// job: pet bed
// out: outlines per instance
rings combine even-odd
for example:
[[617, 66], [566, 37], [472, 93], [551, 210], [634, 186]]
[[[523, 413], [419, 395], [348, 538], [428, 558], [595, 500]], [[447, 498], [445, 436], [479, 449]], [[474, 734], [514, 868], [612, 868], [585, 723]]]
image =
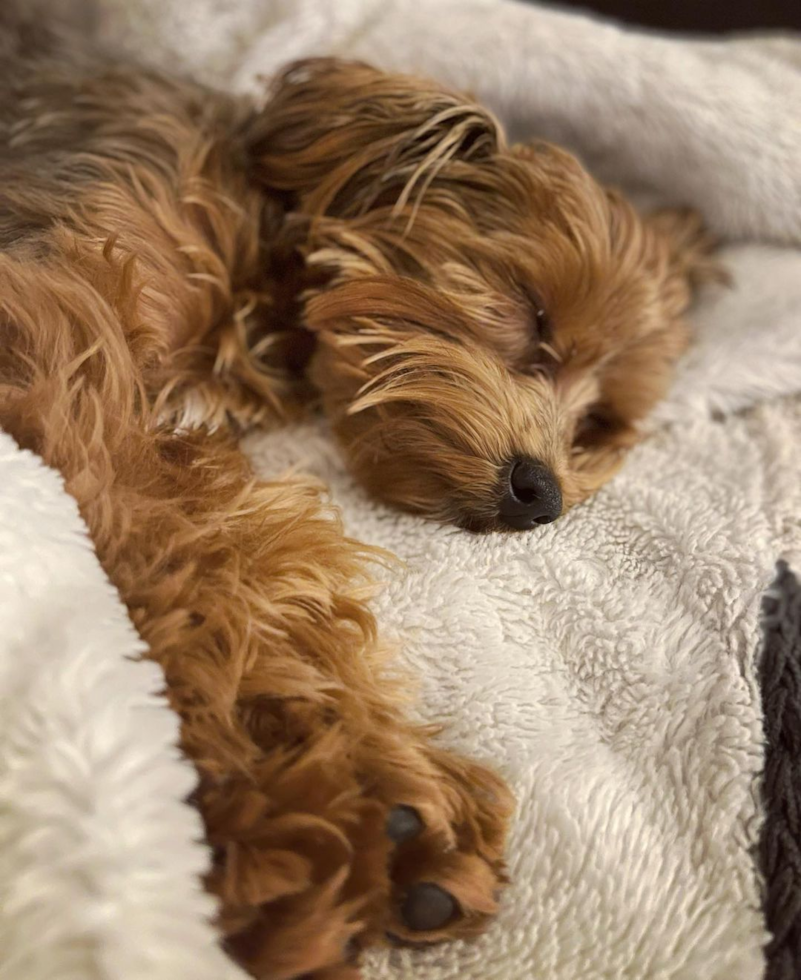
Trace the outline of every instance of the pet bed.
[[[291, 57], [320, 52], [359, 56], [385, 66], [422, 71], [473, 90], [520, 136], [552, 137], [577, 149], [598, 174], [650, 199], [695, 205], [723, 238], [732, 286], [707, 286], [694, 317], [698, 334], [671, 395], [652, 420], [653, 436], [633, 453], [623, 472], [589, 503], [533, 534], [476, 537], [387, 511], [354, 487], [322, 425], [248, 436], [245, 447], [264, 476], [300, 464], [327, 480], [351, 534], [394, 551], [406, 564], [388, 571], [376, 608], [384, 629], [401, 641], [401, 661], [420, 681], [420, 717], [445, 720], [447, 743], [497, 765], [517, 791], [518, 811], [510, 849], [511, 885], [496, 924], [476, 943], [374, 953], [364, 970], [368, 980], [522, 980], [539, 976], [555, 980], [753, 980], [763, 974], [768, 931], [757, 853], [765, 816], [760, 789], [764, 744], [758, 659], [760, 604], [780, 558], [801, 569], [801, 127], [801, 41], [776, 38], [687, 41], [629, 32], [584, 17], [498, 0], [341, 0], [194, 0], [101, 0], [96, 27], [104, 38], [236, 90], [258, 90], [257, 78]], [[76, 510], [55, 475], [4, 437], [0, 449], [0, 698], [0, 980], [208, 979], [241, 975], [217, 950], [198, 876], [207, 858], [194, 812], [182, 802], [192, 776], [174, 748], [175, 721], [158, 695], [154, 666], [132, 660], [142, 647], [92, 553]]]

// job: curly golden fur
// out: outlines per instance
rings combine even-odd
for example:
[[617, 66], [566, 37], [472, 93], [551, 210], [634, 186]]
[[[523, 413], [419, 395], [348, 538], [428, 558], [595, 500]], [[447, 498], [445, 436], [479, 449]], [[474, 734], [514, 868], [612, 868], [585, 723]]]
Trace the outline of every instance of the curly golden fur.
[[319, 404], [331, 420], [353, 472], [370, 491], [397, 506], [476, 530], [499, 528], [499, 503], [515, 459], [536, 459], [559, 482], [564, 508], [579, 502], [610, 477], [637, 436], [637, 424], [662, 393], [687, 334], [682, 320], [693, 277], [706, 269], [706, 244], [694, 218], [675, 213], [641, 218], [623, 199], [599, 186], [568, 153], [549, 146], [511, 146], [488, 111], [431, 83], [327, 59], [288, 67], [259, 106], [62, 42], [35, 28], [0, 29], [0, 425], [63, 474], [91, 532], [98, 556], [166, 677], [170, 700], [182, 718], [182, 745], [201, 775], [196, 797], [215, 856], [207, 884], [219, 897], [227, 948], [258, 978], [356, 978], [358, 951], [389, 936], [418, 943], [473, 933], [496, 911], [511, 796], [499, 776], [436, 745], [432, 730], [411, 725], [381, 667], [381, 647], [368, 606], [370, 549], [346, 538], [320, 487], [304, 478], [257, 482], [233, 437], [242, 425], [275, 424]]

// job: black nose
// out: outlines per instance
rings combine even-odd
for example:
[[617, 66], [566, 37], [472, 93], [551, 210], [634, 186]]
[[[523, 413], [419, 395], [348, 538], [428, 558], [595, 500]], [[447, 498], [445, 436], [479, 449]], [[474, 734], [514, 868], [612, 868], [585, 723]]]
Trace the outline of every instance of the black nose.
[[537, 524], [547, 524], [559, 517], [562, 511], [562, 494], [558, 483], [552, 472], [544, 464], [532, 459], [519, 459], [511, 463], [499, 510], [499, 517], [504, 524], [513, 529], [528, 529]]

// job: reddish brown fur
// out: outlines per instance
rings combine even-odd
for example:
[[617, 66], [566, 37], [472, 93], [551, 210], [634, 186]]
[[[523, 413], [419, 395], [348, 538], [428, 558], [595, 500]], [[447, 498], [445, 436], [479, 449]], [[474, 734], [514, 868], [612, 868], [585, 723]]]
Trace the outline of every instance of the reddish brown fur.
[[[252, 128], [259, 177], [267, 186], [297, 195], [297, 208], [314, 218], [308, 245], [309, 261], [338, 270], [334, 282], [307, 303], [305, 325], [319, 335], [320, 349], [311, 373], [356, 475], [372, 492], [403, 508], [476, 529], [496, 528], [501, 478], [510, 460], [525, 455], [545, 461], [559, 478], [567, 508], [584, 499], [612, 476], [638, 435], [637, 425], [663, 393], [688, 334], [681, 318], [689, 302], [692, 279], [712, 273], [705, 237], [694, 215], [669, 212], [642, 219], [620, 196], [597, 185], [570, 154], [551, 145], [508, 146], [496, 121], [481, 107], [423, 81], [380, 74], [367, 67], [321, 61], [288, 70], [278, 81], [270, 107]], [[548, 337], [539, 336], [534, 315], [539, 305], [548, 313]]]
[[[386, 936], [429, 941], [476, 932], [495, 911], [511, 797], [498, 776], [445, 750], [407, 721], [380, 669], [380, 649], [369, 607], [368, 549], [344, 537], [338, 519], [308, 479], [258, 483], [222, 422], [278, 423], [318, 397], [335, 426], [354, 472], [373, 492], [402, 507], [475, 528], [495, 527], [499, 473], [521, 452], [547, 461], [559, 477], [569, 506], [607, 480], [636, 436], [636, 424], [661, 393], [682, 344], [690, 275], [704, 266], [696, 226], [672, 216], [646, 220], [594, 183], [569, 155], [552, 147], [509, 147], [485, 110], [425, 82], [327, 60], [295, 66], [277, 81], [263, 110], [185, 82], [77, 51], [63, 56], [49, 37], [0, 35], [0, 424], [62, 473], [91, 531], [98, 555], [166, 676], [170, 698], [183, 720], [182, 743], [202, 777], [196, 796], [216, 858], [207, 883], [222, 899], [221, 924], [233, 953], [259, 978], [356, 978], [353, 952]], [[459, 901], [460, 917], [438, 932], [410, 933], [399, 919], [398, 903], [414, 881], [436, 881]], [[417, 808], [426, 827], [417, 839], [392, 849], [384, 828], [389, 809], [400, 802]], [[547, 305], [553, 333], [537, 338], [532, 303]], [[188, 432], [179, 422], [207, 423]]]

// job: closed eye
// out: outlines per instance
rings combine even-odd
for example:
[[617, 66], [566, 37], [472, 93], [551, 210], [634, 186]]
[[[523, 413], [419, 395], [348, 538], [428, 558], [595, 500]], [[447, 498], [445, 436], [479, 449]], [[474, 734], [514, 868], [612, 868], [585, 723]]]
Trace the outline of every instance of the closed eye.
[[524, 285], [523, 290], [528, 313], [531, 344], [527, 369], [539, 373], [543, 371], [551, 373], [562, 360], [552, 342], [554, 333], [552, 322], [545, 304], [537, 292], [530, 287]]
[[541, 341], [546, 342], [551, 338], [552, 332], [550, 319], [543, 305], [537, 305], [535, 308], [535, 313], [534, 317], [538, 339]]
[[549, 343], [553, 334], [552, 324], [544, 302], [538, 293], [530, 287], [524, 287], [525, 300], [531, 313], [532, 332], [536, 341]]

